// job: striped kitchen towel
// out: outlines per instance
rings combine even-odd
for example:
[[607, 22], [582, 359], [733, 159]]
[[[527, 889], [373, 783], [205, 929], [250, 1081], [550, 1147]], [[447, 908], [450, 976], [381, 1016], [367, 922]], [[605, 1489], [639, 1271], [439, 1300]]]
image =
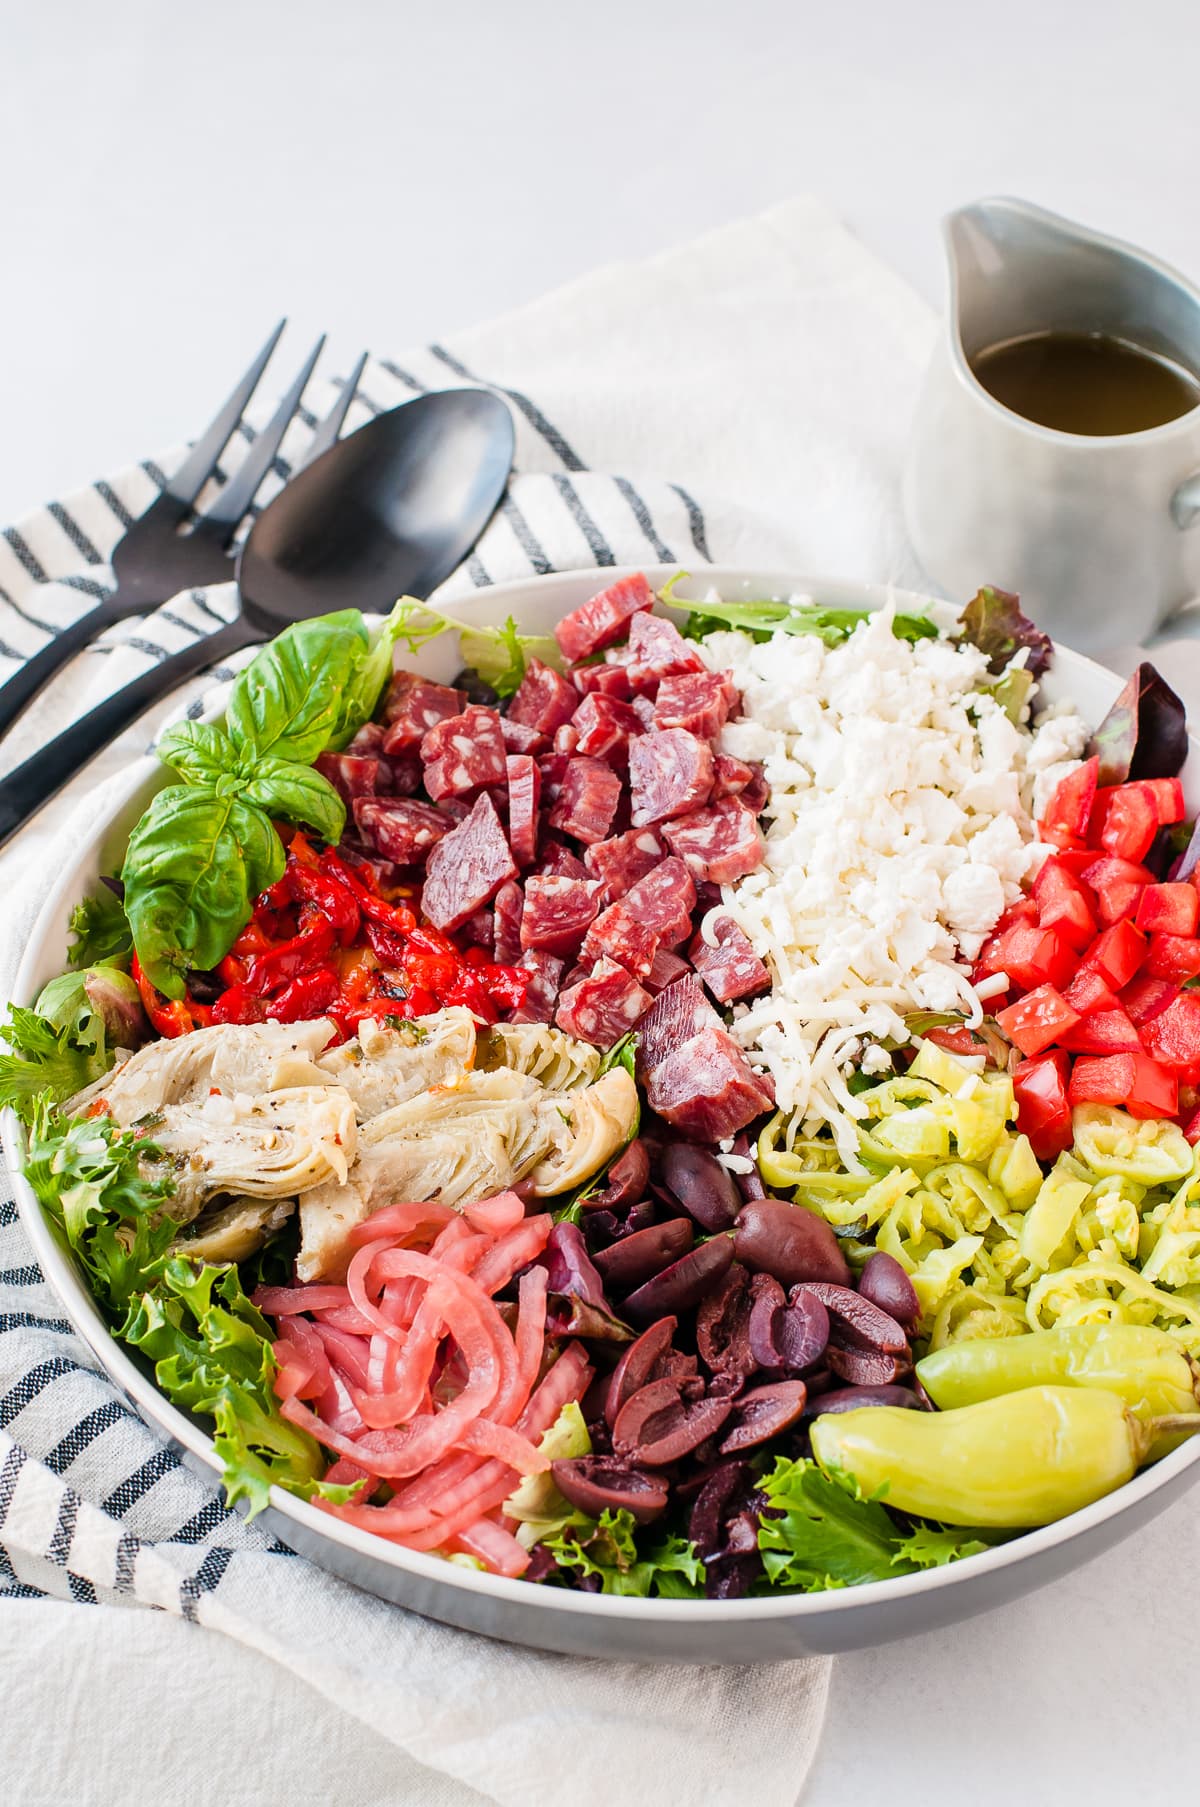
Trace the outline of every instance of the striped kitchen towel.
[[[448, 603], [491, 583], [562, 569], [648, 563], [721, 563], [911, 581], [895, 498], [899, 448], [931, 329], [924, 307], [817, 206], [798, 202], [637, 267], [607, 270], [514, 316], [403, 360], [369, 362], [347, 427], [424, 390], [482, 383], [508, 400], [518, 430], [514, 479], [475, 553], [438, 593]], [[69, 1326], [31, 1256], [5, 1175], [0, 1174], [0, 1627], [5, 1595], [157, 1607], [220, 1629], [271, 1655], [420, 1762], [500, 1802], [729, 1799], [781, 1807], [795, 1800], [816, 1747], [829, 1673], [820, 1659], [760, 1670], [636, 1671], [498, 1648], [385, 1605], [316, 1570], [238, 1516], [128, 1409]], [[0, 534], [0, 677], [107, 589], [112, 545], [165, 482], [170, 456], [98, 483]], [[117, 685], [232, 615], [232, 585], [184, 594], [85, 653], [37, 702], [3, 746], [5, 768]], [[53, 844], [104, 807], [101, 786], [150, 743], [165, 711], [125, 734], [0, 856], [7, 905], [0, 996], [7, 996], [19, 953], [58, 861]], [[285, 480], [334, 391], [314, 381], [259, 499]], [[220, 668], [173, 699], [170, 709], [198, 712], [207, 687], [233, 674]], [[227, 452], [223, 482], [268, 412], [249, 414]]]

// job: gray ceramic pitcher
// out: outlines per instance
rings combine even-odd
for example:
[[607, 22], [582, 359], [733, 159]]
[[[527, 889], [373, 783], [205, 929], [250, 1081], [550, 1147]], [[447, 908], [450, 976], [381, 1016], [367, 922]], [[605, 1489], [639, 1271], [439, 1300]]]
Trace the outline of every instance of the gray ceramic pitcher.
[[1147, 431], [1100, 437], [1065, 433], [1027, 421], [993, 398], [972, 373], [971, 361], [985, 348], [1035, 331], [1087, 331], [1123, 338], [1200, 374], [1200, 292], [1158, 259], [1017, 199], [981, 200], [948, 216], [944, 228], [950, 271], [950, 316], [928, 371], [916, 419], [905, 481], [905, 506], [910, 538], [927, 575], [951, 597], [969, 596], [984, 582], [1020, 592], [1030, 612], [1053, 634], [1083, 651], [1145, 639], [1200, 591], [1200, 407]]

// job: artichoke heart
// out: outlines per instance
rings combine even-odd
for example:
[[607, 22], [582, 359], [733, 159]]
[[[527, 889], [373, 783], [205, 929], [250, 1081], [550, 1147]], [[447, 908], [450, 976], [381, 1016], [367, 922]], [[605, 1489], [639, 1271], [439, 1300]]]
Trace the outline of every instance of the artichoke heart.
[[334, 1025], [322, 1018], [287, 1025], [272, 1021], [250, 1025], [214, 1025], [175, 1039], [151, 1042], [71, 1100], [65, 1108], [69, 1114], [84, 1114], [101, 1097], [114, 1121], [125, 1128], [167, 1106], [200, 1104], [214, 1089], [231, 1094], [259, 1094], [300, 1087], [328, 1086], [329, 1078], [315, 1063], [315, 1058], [333, 1037]]
[[353, 1102], [343, 1088], [304, 1086], [251, 1096], [213, 1093], [201, 1104], [169, 1104], [157, 1112], [147, 1145], [160, 1152], [146, 1162], [153, 1172], [167, 1171], [176, 1185], [169, 1213], [180, 1222], [190, 1220], [216, 1193], [235, 1192], [270, 1199], [299, 1195], [333, 1178], [344, 1183], [357, 1147], [358, 1131]]
[[600, 1170], [633, 1135], [637, 1122], [638, 1098], [635, 1081], [624, 1067], [615, 1067], [592, 1084], [572, 1094], [561, 1106], [559, 1127], [552, 1152], [535, 1167], [529, 1177], [531, 1192], [537, 1197], [549, 1197], [574, 1188]]

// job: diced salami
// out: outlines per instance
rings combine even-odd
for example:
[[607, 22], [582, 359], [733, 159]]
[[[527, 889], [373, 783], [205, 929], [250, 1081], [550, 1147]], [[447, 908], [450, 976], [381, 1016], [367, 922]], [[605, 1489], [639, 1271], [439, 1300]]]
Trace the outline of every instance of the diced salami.
[[631, 697], [631, 689], [627, 672], [620, 664], [599, 663], [575, 667], [570, 675], [576, 688], [582, 695], [597, 693], [628, 703]]
[[761, 772], [761, 768], [731, 756], [717, 753], [714, 760], [714, 781], [711, 800], [715, 801], [723, 797], [741, 794], [753, 780], [757, 771]]
[[756, 869], [762, 863], [764, 842], [753, 811], [738, 797], [721, 800], [680, 820], [667, 823], [662, 831], [672, 849], [685, 863], [695, 879], [719, 885], [731, 883]]
[[593, 876], [579, 858], [558, 837], [548, 836], [543, 839], [542, 856], [536, 868], [537, 874], [545, 876], [562, 876], [580, 879], [587, 879]]
[[698, 932], [688, 949], [688, 958], [714, 998], [722, 1005], [751, 996], [770, 988], [770, 971], [759, 957], [742, 929], [730, 917], [721, 917], [714, 925], [717, 946], [710, 946]]
[[613, 822], [621, 792], [621, 779], [602, 761], [581, 756], [574, 756], [569, 759], [564, 772], [559, 793], [551, 808], [549, 820], [551, 826], [589, 844], [605, 840]]
[[651, 698], [647, 696], [637, 695], [632, 698], [631, 706], [638, 718], [644, 731], [648, 731], [654, 728], [655, 724], [654, 715], [654, 704]]
[[494, 947], [494, 914], [492, 909], [486, 907], [473, 913], [463, 925], [460, 931], [461, 938], [467, 945], [480, 947], [492, 954]]
[[381, 768], [379, 795], [412, 797], [422, 788], [424, 772], [422, 764], [418, 755], [397, 755], [380, 762], [382, 767], [386, 765], [389, 776], [385, 784]]
[[612, 697], [591, 693], [582, 700], [571, 725], [577, 736], [577, 749], [580, 754], [600, 758], [621, 770], [627, 765], [630, 738], [642, 734], [644, 728], [637, 715], [629, 705]]
[[685, 641], [673, 623], [662, 616], [646, 615], [637, 617], [631, 622], [624, 662], [633, 693], [653, 696], [659, 684], [668, 677], [691, 673], [698, 674], [707, 670], [695, 646]]
[[501, 716], [501, 730], [507, 752], [537, 756], [550, 751], [550, 738], [544, 734], [506, 714]]
[[635, 829], [589, 846], [584, 854], [584, 864], [591, 875], [602, 881], [606, 895], [611, 902], [623, 897], [639, 879], [667, 857], [666, 844], [654, 828]]
[[761, 766], [756, 764], [753, 769], [754, 774], [751, 780], [740, 794], [741, 800], [755, 815], [759, 814], [768, 800], [770, 793], [770, 788]]
[[561, 993], [555, 1016], [556, 1025], [567, 1033], [601, 1048], [610, 1047], [633, 1028], [651, 1004], [651, 997], [623, 967], [608, 959], [600, 959], [590, 975]]
[[518, 965], [531, 975], [521, 1004], [513, 1010], [510, 1020], [515, 1023], [552, 1023], [565, 963], [555, 956], [538, 950], [530, 950], [521, 956]]
[[690, 933], [693, 913], [697, 899], [695, 886], [685, 864], [677, 857], [669, 857], [658, 864], [631, 887], [624, 900], [627, 910], [654, 933], [662, 946], [672, 950], [680, 945]]
[[675, 1049], [690, 1041], [704, 1029], [723, 1028], [721, 1018], [705, 996], [698, 980], [690, 973], [660, 993], [638, 1025], [637, 1073], [641, 1080], [668, 1058]]
[[369, 720], [359, 728], [344, 751], [351, 756], [360, 757], [383, 757], [386, 728], [383, 723]]
[[387, 763], [378, 757], [324, 752], [314, 762], [317, 770], [332, 784], [349, 808], [356, 799], [374, 797], [380, 789], [388, 790], [391, 774]]
[[507, 712], [510, 719], [534, 729], [547, 736], [552, 736], [558, 727], [570, 721], [578, 702], [578, 693], [568, 679], [535, 657], [529, 657], [520, 685], [509, 703]]
[[549, 753], [538, 757], [537, 761], [542, 781], [542, 794], [543, 806], [551, 805], [556, 801], [561, 790], [563, 778], [571, 756], [566, 754]]
[[659, 944], [659, 937], [623, 903], [618, 902], [603, 910], [589, 928], [580, 953], [581, 964], [589, 966], [603, 958], [607, 958], [621, 965], [636, 978], [643, 979], [650, 972]]
[[536, 949], [564, 957], [573, 957], [578, 951], [586, 933], [597, 913], [599, 886], [593, 881], [562, 876], [533, 875], [526, 882], [520, 937], [523, 950]]
[[647, 1072], [646, 1093], [649, 1106], [668, 1122], [698, 1141], [715, 1142], [731, 1136], [775, 1104], [774, 1086], [768, 1076], [754, 1072], [741, 1049], [723, 1028], [707, 1026]]
[[564, 618], [554, 630], [560, 649], [568, 661], [575, 662], [613, 644], [622, 637], [626, 625], [639, 611], [652, 609], [655, 597], [644, 574], [638, 573], [599, 593]]
[[569, 756], [578, 750], [578, 732], [573, 722], [567, 722], [556, 729], [553, 740], [553, 750], [556, 754]]
[[709, 745], [684, 729], [645, 732], [629, 744], [629, 767], [633, 825], [639, 827], [694, 813], [708, 800], [713, 785], [714, 757]]
[[446, 813], [428, 804], [409, 798], [388, 799], [364, 797], [353, 803], [354, 822], [370, 848], [399, 865], [423, 865], [432, 848], [454, 828], [454, 823]]
[[436, 844], [429, 856], [422, 896], [422, 910], [435, 927], [444, 930], [457, 928], [494, 896], [502, 884], [517, 875], [506, 837], [491, 798], [485, 793], [477, 798], [468, 816]]
[[384, 711], [385, 734], [382, 748], [388, 755], [416, 751], [426, 733], [437, 723], [462, 712], [466, 700], [463, 693], [453, 688], [434, 683], [408, 671], [399, 671], [394, 674], [390, 684]]
[[686, 729], [704, 740], [713, 741], [725, 723], [737, 693], [726, 673], [706, 671], [667, 676], [660, 683], [655, 700], [655, 724], [662, 729]]
[[518, 961], [521, 954], [520, 931], [524, 900], [520, 885], [511, 880], [502, 884], [496, 895], [494, 907], [494, 956], [500, 964], [511, 965]]
[[536, 761], [527, 755], [509, 755], [507, 759], [508, 797], [508, 836], [514, 859], [519, 867], [532, 865], [537, 853], [541, 776]]
[[646, 988], [655, 996], [688, 974], [689, 970], [687, 962], [675, 954], [660, 946], [656, 951], [650, 971], [643, 981]]
[[445, 797], [471, 798], [482, 789], [506, 784], [506, 751], [499, 716], [495, 710], [479, 705], [471, 705], [459, 715], [439, 721], [423, 737], [420, 750], [425, 769], [425, 785], [430, 797], [438, 801]]

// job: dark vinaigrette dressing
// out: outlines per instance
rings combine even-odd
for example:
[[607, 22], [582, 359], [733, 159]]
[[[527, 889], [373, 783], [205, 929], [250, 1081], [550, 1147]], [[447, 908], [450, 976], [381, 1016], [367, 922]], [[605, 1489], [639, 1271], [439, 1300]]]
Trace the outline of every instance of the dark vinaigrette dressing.
[[1078, 331], [1043, 331], [1020, 336], [983, 349], [970, 363], [975, 376], [996, 400], [1026, 419], [1057, 431], [1090, 436], [1118, 435], [1153, 429], [1200, 406], [1200, 380], [1192, 372], [1134, 343], [1108, 335]]

